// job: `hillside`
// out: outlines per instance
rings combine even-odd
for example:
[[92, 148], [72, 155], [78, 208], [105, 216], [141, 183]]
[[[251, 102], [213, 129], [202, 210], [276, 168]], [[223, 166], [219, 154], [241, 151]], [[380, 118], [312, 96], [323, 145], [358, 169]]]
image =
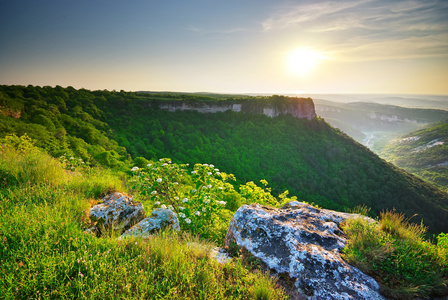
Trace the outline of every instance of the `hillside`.
[[[1, 86], [0, 102], [2, 112], [0, 134], [15, 133], [20, 135], [26, 133], [38, 141], [38, 145], [56, 157], [70, 151], [92, 165], [102, 165], [117, 169], [129, 168], [132, 163], [144, 164], [147, 159], [170, 157], [175, 162], [191, 163], [204, 162], [216, 164], [225, 172], [235, 174], [240, 183], [267, 179], [276, 195], [288, 189], [291, 195], [326, 208], [341, 210], [359, 205], [368, 205], [376, 214], [385, 209], [396, 209], [409, 217], [419, 214], [411, 220], [418, 223], [422, 220], [433, 232], [448, 231], [448, 195], [432, 186], [384, 161], [367, 149], [320, 119], [299, 119], [289, 115], [282, 115], [272, 118], [262, 114], [245, 113], [230, 111], [211, 113], [202, 113], [195, 111], [168, 111], [159, 109], [158, 105], [164, 101], [182, 100], [197, 103], [214, 100], [210, 96], [157, 94], [77, 90], [68, 88]], [[284, 103], [289, 98], [277, 96], [273, 97], [252, 97], [227, 99], [233, 101], [260, 103]]]
[[376, 153], [379, 153], [388, 141], [398, 137], [423, 128], [429, 124], [442, 121], [448, 117], [448, 111], [436, 109], [410, 108], [386, 104], [361, 102], [342, 103], [319, 99], [315, 100], [317, 116], [323, 117], [333, 126], [340, 129], [362, 144], [368, 147]]
[[414, 132], [392, 141], [381, 151], [381, 156], [398, 166], [431, 182], [443, 190], [448, 191], [448, 121], [444, 121], [436, 124], [427, 128]]

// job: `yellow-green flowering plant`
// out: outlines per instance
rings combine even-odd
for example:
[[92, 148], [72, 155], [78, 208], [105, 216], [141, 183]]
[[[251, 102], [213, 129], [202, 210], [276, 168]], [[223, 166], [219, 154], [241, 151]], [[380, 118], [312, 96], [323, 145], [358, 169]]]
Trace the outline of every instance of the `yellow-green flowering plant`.
[[225, 181], [234, 179], [233, 175], [220, 172], [215, 166], [210, 164], [196, 164], [191, 171], [188, 164], [175, 164], [167, 157], [155, 162], [151, 162], [144, 168], [135, 167], [131, 169], [133, 175], [132, 177], [133, 189], [150, 199], [154, 207], [166, 208], [170, 209], [177, 214], [181, 228], [199, 234], [204, 237], [213, 238], [218, 238], [217, 235], [223, 235], [223, 232], [217, 233], [213, 231], [224, 231], [231, 217], [231, 214], [226, 207], [228, 203], [224, 199], [228, 200], [230, 195], [235, 195], [236, 193], [233, 186]]

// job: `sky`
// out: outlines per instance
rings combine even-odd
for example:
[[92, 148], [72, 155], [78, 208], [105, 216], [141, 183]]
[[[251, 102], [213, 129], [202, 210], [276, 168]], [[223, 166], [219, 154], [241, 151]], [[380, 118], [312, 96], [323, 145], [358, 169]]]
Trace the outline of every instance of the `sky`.
[[363, 1], [341, 0], [336, 1], [234, 0], [219, 1], [203, 0], [0, 0], [0, 84], [14, 85], [65, 86], [98, 90], [208, 92], [225, 93], [270, 93], [274, 94], [309, 93], [367, 93], [448, 95], [448, 0], [367, 0]]

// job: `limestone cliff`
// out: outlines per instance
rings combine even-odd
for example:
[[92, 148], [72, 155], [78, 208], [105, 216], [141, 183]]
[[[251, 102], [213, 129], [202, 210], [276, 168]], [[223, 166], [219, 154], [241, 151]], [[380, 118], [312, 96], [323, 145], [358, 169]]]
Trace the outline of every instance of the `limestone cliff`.
[[212, 113], [229, 111], [258, 114], [263, 114], [271, 117], [275, 117], [281, 115], [289, 114], [297, 118], [305, 118], [310, 120], [316, 117], [315, 109], [313, 101], [311, 98], [300, 98], [290, 97], [275, 96], [260, 100], [232, 100], [210, 101], [162, 101], [157, 103], [158, 109], [167, 110], [172, 112], [180, 110], [181, 111], [197, 111], [203, 113]]

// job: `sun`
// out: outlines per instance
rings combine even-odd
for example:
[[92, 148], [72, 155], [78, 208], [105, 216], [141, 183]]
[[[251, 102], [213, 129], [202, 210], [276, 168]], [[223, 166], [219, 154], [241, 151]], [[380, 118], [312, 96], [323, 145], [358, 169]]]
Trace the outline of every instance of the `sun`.
[[309, 48], [299, 48], [294, 51], [288, 56], [287, 63], [290, 71], [295, 74], [306, 75], [310, 73], [323, 58], [323, 55], [317, 51]]

